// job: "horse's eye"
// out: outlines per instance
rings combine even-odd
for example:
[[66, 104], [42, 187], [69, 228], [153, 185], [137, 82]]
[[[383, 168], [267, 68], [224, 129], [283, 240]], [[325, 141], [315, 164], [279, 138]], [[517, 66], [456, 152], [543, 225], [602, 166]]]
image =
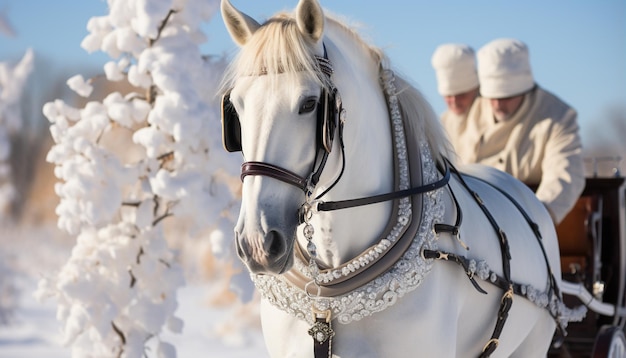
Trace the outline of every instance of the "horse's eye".
[[302, 114], [311, 112], [316, 108], [317, 102], [317, 98], [315, 97], [307, 97], [302, 103], [299, 109], [299, 114]]

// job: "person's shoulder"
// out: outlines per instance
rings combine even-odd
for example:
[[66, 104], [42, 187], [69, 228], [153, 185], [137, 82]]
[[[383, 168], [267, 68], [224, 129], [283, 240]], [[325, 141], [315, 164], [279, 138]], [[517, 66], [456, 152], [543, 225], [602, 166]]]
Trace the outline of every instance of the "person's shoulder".
[[576, 115], [576, 110], [570, 105], [561, 98], [555, 94], [537, 85], [534, 91], [534, 96], [540, 107], [543, 111], [548, 112], [549, 117], [556, 121], [567, 116]]
[[535, 97], [539, 100], [549, 103], [555, 106], [559, 105], [567, 108], [571, 108], [573, 107], [560, 97], [552, 92], [544, 88], [537, 85], [535, 89], [534, 88], [535, 93]]

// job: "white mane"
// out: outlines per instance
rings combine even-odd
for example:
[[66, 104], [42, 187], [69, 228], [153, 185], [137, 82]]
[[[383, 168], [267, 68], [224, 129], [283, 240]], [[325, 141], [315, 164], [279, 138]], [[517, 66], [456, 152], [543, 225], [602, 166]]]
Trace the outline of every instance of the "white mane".
[[[220, 95], [232, 88], [239, 77], [258, 75], [268, 76], [271, 80], [271, 86], [293, 86], [299, 76], [306, 75], [323, 86], [329, 87], [327, 77], [322, 72], [315, 58], [314, 45], [299, 30], [292, 14], [280, 13], [264, 22], [242, 49], [227, 69], [221, 86]], [[398, 98], [403, 117], [411, 119], [409, 131], [416, 133], [423, 130], [436, 161], [443, 156], [454, 159], [453, 150], [439, 121], [432, 108], [420, 92], [405, 79], [397, 74]], [[365, 42], [357, 32], [333, 16], [326, 14], [326, 29], [342, 31], [352, 37], [377, 66], [387, 67], [388, 58], [382, 50]], [[284, 74], [278, 82], [277, 74]]]

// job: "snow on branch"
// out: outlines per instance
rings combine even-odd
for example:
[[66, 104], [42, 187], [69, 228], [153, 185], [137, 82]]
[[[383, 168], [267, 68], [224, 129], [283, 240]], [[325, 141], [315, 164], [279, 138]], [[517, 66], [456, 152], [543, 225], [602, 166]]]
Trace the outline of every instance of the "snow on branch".
[[0, 63], [0, 220], [6, 217], [10, 205], [16, 198], [16, 193], [11, 176], [11, 169], [9, 161], [11, 150], [11, 137], [22, 127], [22, 116], [20, 108], [20, 102], [27, 80], [33, 70], [34, 56], [33, 51], [29, 49], [18, 63], [14, 65], [7, 63]]
[[[88, 51], [104, 51], [114, 60], [103, 66], [109, 84], [126, 79], [137, 90], [126, 95], [116, 92], [109, 93], [101, 102], [91, 101], [82, 108], [75, 108], [60, 100], [47, 103], [42, 110], [51, 123], [50, 131], [55, 142], [46, 159], [55, 165], [55, 174], [60, 181], [54, 189], [61, 200], [56, 210], [60, 228], [78, 237], [69, 260], [57, 275], [40, 280], [39, 297], [54, 296], [59, 301], [58, 316], [63, 323], [66, 344], [71, 345], [74, 358], [87, 356], [139, 358], [146, 355], [147, 344], [157, 349], [157, 357], [175, 357], [175, 348], [160, 339], [163, 330], [180, 331], [183, 323], [174, 315], [177, 306], [176, 291], [185, 282], [181, 267], [173, 250], [168, 247], [164, 223], [171, 218], [179, 218], [190, 224], [190, 230], [201, 231], [209, 228], [218, 233], [232, 223], [234, 203], [240, 200], [223, 172], [236, 172], [238, 164], [225, 157], [219, 143], [219, 120], [210, 104], [216, 87], [215, 63], [207, 62], [199, 52], [199, 44], [205, 40], [199, 26], [214, 14], [217, 7], [216, 1], [196, 0], [109, 0], [110, 14], [92, 18], [88, 24], [89, 35], [80, 44]], [[96, 90], [93, 82], [78, 75], [68, 80], [68, 85], [80, 95], [89, 98]]]

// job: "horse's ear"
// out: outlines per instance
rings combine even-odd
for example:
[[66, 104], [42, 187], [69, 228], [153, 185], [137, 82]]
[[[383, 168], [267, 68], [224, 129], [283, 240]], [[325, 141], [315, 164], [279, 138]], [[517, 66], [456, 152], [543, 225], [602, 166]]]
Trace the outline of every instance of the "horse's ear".
[[239, 46], [243, 46], [260, 26], [260, 24], [252, 18], [236, 9], [230, 2], [229, 0], [221, 0], [221, 11], [223, 20], [232, 38]]
[[324, 27], [324, 15], [321, 7], [317, 0], [301, 0], [296, 9], [296, 19], [298, 27], [302, 33], [310, 37], [314, 42], [318, 42], [322, 38]]

